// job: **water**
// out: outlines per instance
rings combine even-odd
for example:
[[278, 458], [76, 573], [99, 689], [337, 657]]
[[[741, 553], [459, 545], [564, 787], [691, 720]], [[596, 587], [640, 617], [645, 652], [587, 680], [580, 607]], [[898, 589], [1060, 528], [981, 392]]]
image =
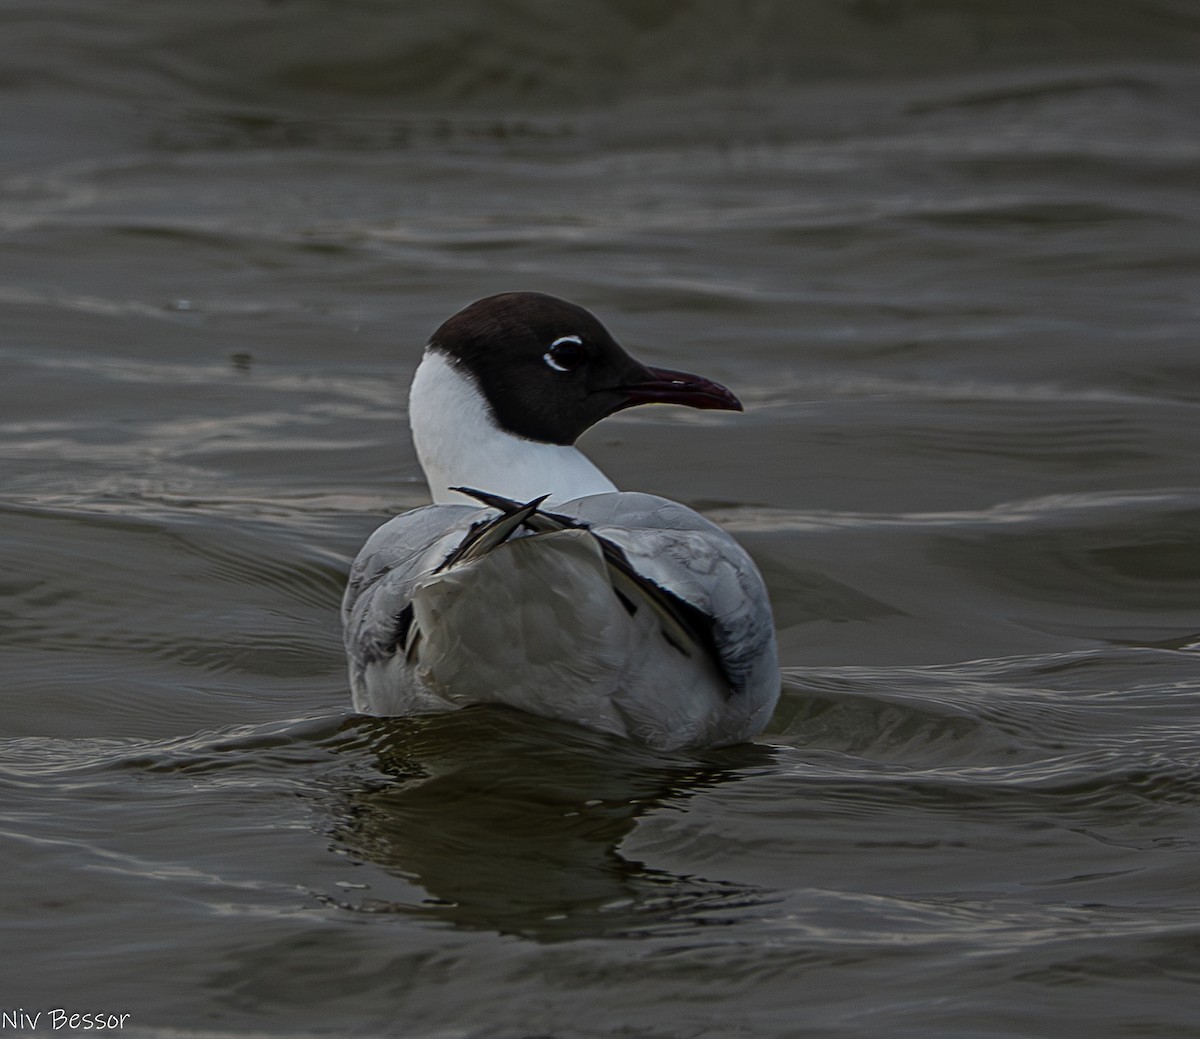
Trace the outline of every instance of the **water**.
[[[6, 62], [0, 111], [0, 634], [3, 893], [0, 1010], [129, 1013], [129, 1036], [401, 1035], [423, 1039], [786, 1037], [1200, 1037], [1200, 669], [1200, 352], [1200, 17], [1191, 3], [725, 2], [208, 3], [41, 0], [0, 7]], [[649, 408], [622, 414], [587, 434], [586, 449], [622, 485], [683, 499], [737, 533], [765, 570], [780, 629], [785, 695], [771, 728], [754, 746], [667, 756], [495, 709], [406, 723], [351, 717], [336, 611], [349, 559], [379, 521], [426, 499], [404, 426], [404, 391], [425, 335], [464, 302], [514, 287], [553, 292], [589, 306], [644, 359], [727, 381], [748, 405], [745, 417]]]

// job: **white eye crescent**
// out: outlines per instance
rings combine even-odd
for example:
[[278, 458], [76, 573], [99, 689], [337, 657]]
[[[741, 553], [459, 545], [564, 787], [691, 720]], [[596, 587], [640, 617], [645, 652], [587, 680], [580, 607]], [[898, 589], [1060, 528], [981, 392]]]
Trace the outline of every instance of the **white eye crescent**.
[[548, 366], [559, 372], [569, 372], [583, 364], [588, 358], [588, 352], [580, 337], [576, 335], [567, 335], [556, 339], [550, 346], [547, 352], [543, 355], [543, 359]]

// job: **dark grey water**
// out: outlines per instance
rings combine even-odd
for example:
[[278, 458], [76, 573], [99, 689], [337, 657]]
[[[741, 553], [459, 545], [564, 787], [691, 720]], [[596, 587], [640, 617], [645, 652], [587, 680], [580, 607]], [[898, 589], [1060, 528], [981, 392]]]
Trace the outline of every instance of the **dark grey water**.
[[[418, 1039], [789, 1037], [1197, 1037], [1200, 1024], [1200, 13], [1192, 2], [636, 2], [290, 3], [15, 0], [0, 7], [0, 310], [0, 856], [0, 1010], [129, 1013], [125, 1035], [401, 1035]], [[467, 300], [516, 287], [558, 293], [590, 307], [639, 355], [727, 381], [749, 405], [744, 418], [653, 409], [624, 414], [589, 433], [586, 447], [619, 484], [686, 500], [738, 534], [765, 570], [780, 625], [786, 694], [770, 731], [753, 747], [666, 756], [496, 710], [405, 723], [351, 718], [336, 610], [348, 561], [372, 527], [425, 495], [405, 429], [405, 386], [429, 330]]]

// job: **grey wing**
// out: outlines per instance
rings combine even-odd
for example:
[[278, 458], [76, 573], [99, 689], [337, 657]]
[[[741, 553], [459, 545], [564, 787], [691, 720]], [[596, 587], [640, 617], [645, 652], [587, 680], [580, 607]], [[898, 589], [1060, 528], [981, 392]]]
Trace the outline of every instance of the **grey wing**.
[[721, 658], [721, 665], [735, 692], [769, 696], [778, 692], [779, 680], [774, 624], [767, 589], [753, 560], [731, 535], [685, 506], [657, 496], [633, 492], [617, 492], [580, 498], [555, 509], [585, 521], [597, 534], [620, 547], [631, 565], [641, 574], [713, 618], [713, 638]]
[[377, 529], [366, 542], [353, 563], [342, 605], [343, 634], [352, 674], [360, 674], [367, 665], [391, 655], [404, 640], [407, 624], [411, 622], [411, 598], [414, 584], [443, 561], [461, 543], [464, 536], [483, 514], [483, 510], [469, 505], [430, 505], [397, 516]]

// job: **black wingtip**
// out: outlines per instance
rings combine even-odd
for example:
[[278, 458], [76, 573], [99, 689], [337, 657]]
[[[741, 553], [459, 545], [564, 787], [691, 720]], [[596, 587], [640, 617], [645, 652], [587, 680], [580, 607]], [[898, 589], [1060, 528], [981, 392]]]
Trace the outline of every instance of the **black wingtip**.
[[462, 486], [455, 486], [448, 489], [474, 498], [483, 504], [501, 511], [507, 515], [531, 507], [536, 510], [550, 496], [549, 492], [527, 502], [523, 503], [503, 496], [473, 488]]
[[474, 496], [502, 514], [494, 519], [473, 523], [462, 541], [432, 573], [437, 574], [458, 564], [481, 556], [507, 541], [521, 526], [531, 526], [531, 518], [537, 514], [538, 508], [548, 495], [543, 495], [523, 505], [509, 499], [468, 488], [455, 487], [450, 489]]

